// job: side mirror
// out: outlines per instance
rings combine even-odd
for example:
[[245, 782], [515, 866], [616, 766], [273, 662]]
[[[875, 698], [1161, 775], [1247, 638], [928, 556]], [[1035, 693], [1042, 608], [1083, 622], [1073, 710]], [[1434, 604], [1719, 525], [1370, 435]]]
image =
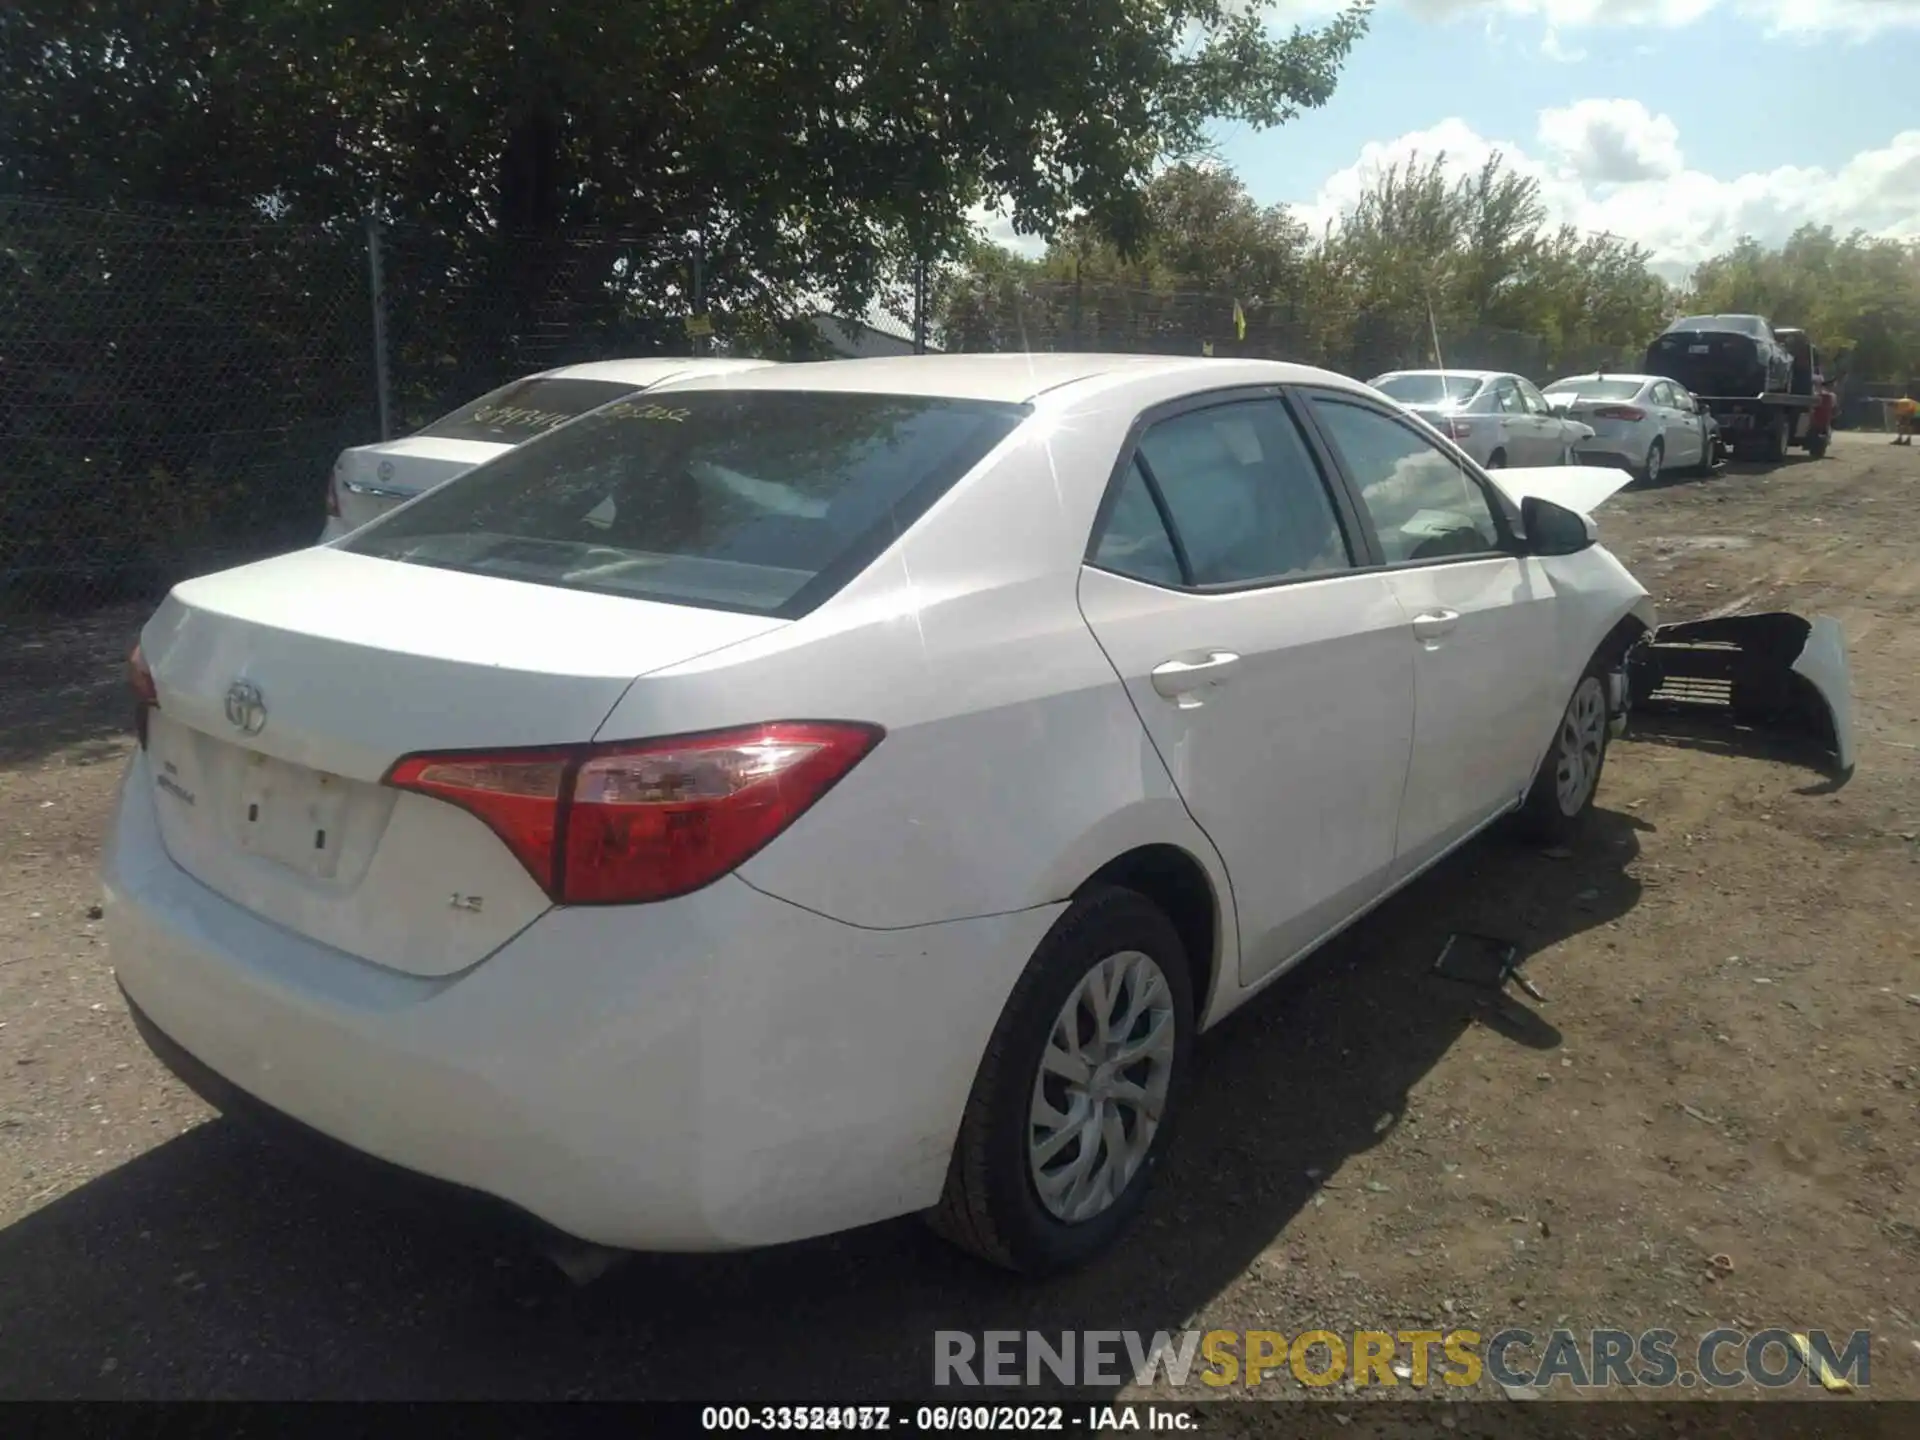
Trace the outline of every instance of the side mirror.
[[1536, 496], [1529, 496], [1522, 502], [1521, 515], [1528, 553], [1543, 556], [1569, 555], [1581, 552], [1597, 543], [1597, 536], [1587, 518], [1579, 513]]

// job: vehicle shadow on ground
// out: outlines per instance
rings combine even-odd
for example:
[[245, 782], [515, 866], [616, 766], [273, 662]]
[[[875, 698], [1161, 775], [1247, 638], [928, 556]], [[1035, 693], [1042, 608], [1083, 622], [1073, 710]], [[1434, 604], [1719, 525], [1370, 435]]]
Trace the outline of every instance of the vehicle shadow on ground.
[[[1499, 836], [1476, 842], [1333, 943], [1202, 1042], [1184, 1120], [1140, 1228], [1113, 1254], [1083, 1272], [1047, 1283], [1022, 1282], [950, 1252], [913, 1220], [755, 1254], [637, 1257], [586, 1288], [570, 1288], [545, 1261], [446, 1224], [348, 1199], [225, 1121], [210, 1122], [65, 1195], [0, 1233], [0, 1395], [335, 1398], [698, 1398], [733, 1402], [895, 1400], [931, 1392], [936, 1330], [1181, 1330], [1284, 1234], [1326, 1177], [1398, 1125], [1411, 1091], [1473, 1023], [1488, 1023], [1515, 1043], [1551, 1049], [1560, 1035], [1539, 1012], [1428, 973], [1447, 934], [1460, 929], [1515, 939], [1529, 955], [1625, 914], [1641, 892], [1627, 872], [1646, 822], [1602, 810], [1574, 853], [1558, 859]], [[1555, 980], [1551, 956], [1528, 970], [1550, 997]]]
[[77, 748], [76, 760], [92, 761], [113, 755], [128, 732], [131, 710], [124, 663], [152, 606], [143, 604], [107, 608], [76, 617], [0, 613], [0, 767], [37, 763], [52, 753]]
[[1838, 772], [1836, 758], [1817, 739], [1785, 730], [1755, 727], [1734, 722], [1648, 709], [1635, 711], [1627, 738], [1633, 742], [1723, 756], [1770, 761], [1811, 772], [1806, 783], [1794, 792], [1803, 795], [1834, 794], [1851, 778]]

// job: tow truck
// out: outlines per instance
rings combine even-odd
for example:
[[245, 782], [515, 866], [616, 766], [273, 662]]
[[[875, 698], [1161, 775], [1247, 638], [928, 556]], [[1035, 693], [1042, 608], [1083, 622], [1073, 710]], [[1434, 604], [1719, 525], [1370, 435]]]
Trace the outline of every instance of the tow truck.
[[1791, 448], [1802, 448], [1819, 459], [1831, 441], [1831, 406], [1820, 404], [1824, 384], [1821, 356], [1804, 329], [1777, 329], [1763, 316], [1723, 314], [1685, 317], [1672, 323], [1648, 348], [1644, 370], [1682, 384], [1717, 422], [1721, 446], [1738, 458], [1780, 462]]

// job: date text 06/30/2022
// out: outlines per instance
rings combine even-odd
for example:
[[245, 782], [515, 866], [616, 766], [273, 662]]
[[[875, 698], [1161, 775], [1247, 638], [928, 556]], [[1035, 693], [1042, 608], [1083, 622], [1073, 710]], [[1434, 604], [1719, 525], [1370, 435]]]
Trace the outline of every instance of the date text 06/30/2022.
[[760, 1433], [802, 1431], [899, 1431], [913, 1433], [1105, 1432], [1131, 1430], [1176, 1433], [1197, 1431], [1199, 1418], [1191, 1408], [1161, 1405], [1110, 1404], [1078, 1406], [1044, 1405], [927, 1405], [913, 1407], [878, 1405], [816, 1406], [706, 1406], [701, 1413], [701, 1429], [712, 1432]]

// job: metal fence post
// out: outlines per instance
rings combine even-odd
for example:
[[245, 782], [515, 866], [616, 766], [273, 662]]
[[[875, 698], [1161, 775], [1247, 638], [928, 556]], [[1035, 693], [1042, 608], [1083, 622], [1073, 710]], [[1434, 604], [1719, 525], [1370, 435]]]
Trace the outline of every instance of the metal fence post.
[[924, 256], [916, 260], [914, 271], [913, 330], [914, 354], [927, 354], [928, 330], [928, 266]]
[[367, 248], [376, 388], [381, 440], [392, 439], [389, 362], [386, 334], [386, 301], [382, 260], [381, 227], [377, 214], [370, 211], [366, 218]]

